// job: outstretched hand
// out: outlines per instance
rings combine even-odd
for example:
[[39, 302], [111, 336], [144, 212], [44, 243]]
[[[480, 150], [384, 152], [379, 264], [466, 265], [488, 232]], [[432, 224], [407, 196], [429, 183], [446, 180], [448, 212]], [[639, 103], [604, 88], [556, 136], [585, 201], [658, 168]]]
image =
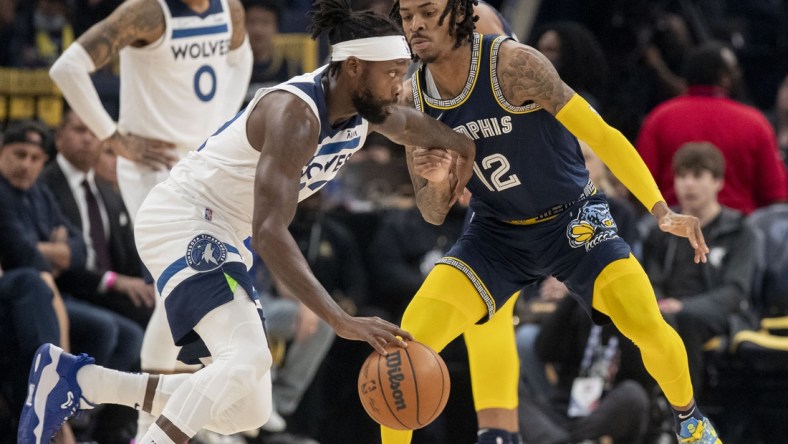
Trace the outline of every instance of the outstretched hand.
[[366, 341], [379, 353], [387, 356], [386, 345], [391, 344], [395, 344], [403, 348], [407, 347], [406, 340], [414, 340], [411, 334], [393, 324], [378, 317], [351, 317], [347, 320], [334, 328], [337, 335], [345, 339]]
[[659, 228], [663, 231], [682, 237], [688, 238], [689, 241], [695, 252], [694, 258], [695, 263], [706, 263], [707, 259], [706, 254], [710, 252], [705, 240], [701, 228], [699, 219], [693, 216], [678, 214], [669, 209], [665, 213], [658, 217]]
[[141, 163], [155, 170], [165, 169], [169, 169], [173, 167], [177, 161], [178, 157], [174, 149], [175, 145], [169, 142], [137, 136], [132, 134], [122, 134], [117, 132], [104, 141], [103, 144], [111, 147], [114, 152], [118, 155], [133, 161]]

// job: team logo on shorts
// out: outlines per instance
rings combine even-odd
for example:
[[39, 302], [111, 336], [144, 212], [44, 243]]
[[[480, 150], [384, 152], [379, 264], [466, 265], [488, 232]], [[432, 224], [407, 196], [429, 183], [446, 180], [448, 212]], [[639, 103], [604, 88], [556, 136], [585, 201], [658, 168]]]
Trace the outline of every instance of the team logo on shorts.
[[200, 234], [190, 241], [185, 255], [188, 264], [191, 268], [201, 272], [205, 272], [214, 270], [218, 268], [226, 261], [227, 255], [227, 249], [224, 243], [212, 236], [207, 234]]
[[580, 210], [576, 219], [572, 220], [567, 227], [567, 236], [570, 246], [574, 248], [578, 248], [584, 246], [588, 251], [604, 241], [618, 237], [616, 229], [616, 225], [610, 214], [608, 206], [603, 203], [586, 203]]

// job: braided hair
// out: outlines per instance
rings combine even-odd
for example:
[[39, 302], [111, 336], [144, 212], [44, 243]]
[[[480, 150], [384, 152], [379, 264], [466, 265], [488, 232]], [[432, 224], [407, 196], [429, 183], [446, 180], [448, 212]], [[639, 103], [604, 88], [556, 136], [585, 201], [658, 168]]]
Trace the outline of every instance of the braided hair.
[[[308, 13], [311, 20], [309, 31], [313, 39], [317, 39], [321, 34], [327, 33], [330, 45], [350, 40], [374, 37], [401, 35], [401, 27], [392, 19], [369, 10], [359, 11], [353, 11], [350, 6], [348, 0], [316, 0], [313, 4], [313, 9]], [[342, 62], [331, 62], [329, 69], [330, 74], [336, 73], [340, 68]]]
[[[475, 22], [479, 20], [479, 16], [473, 14], [474, 6], [478, 5], [478, 0], [448, 0], [446, 8], [440, 16], [438, 24], [442, 26], [447, 16], [449, 17], [449, 24], [448, 29], [449, 35], [455, 37], [455, 48], [459, 48], [464, 42], [472, 42], [475, 26]], [[398, 23], [402, 22], [400, 11], [400, 4], [399, 0], [395, 0], [390, 11], [390, 17]], [[458, 17], [463, 17], [458, 23]]]

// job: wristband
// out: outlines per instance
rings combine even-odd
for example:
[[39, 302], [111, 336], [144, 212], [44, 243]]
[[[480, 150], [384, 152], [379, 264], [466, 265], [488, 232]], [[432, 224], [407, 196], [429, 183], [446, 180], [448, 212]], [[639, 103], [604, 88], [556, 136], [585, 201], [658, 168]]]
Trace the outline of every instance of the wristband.
[[99, 287], [100, 292], [105, 292], [109, 291], [113, 289], [117, 281], [117, 273], [112, 271], [108, 271], [103, 274], [102, 280]]

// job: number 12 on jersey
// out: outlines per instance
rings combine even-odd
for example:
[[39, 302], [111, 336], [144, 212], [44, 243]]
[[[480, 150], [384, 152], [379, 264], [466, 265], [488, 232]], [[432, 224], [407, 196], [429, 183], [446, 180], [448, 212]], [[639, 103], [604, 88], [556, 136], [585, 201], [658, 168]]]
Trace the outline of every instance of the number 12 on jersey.
[[[491, 191], [500, 191], [520, 185], [521, 183], [516, 174], [506, 174], [511, 166], [507, 158], [499, 153], [494, 153], [481, 160], [481, 168], [476, 161], [473, 166], [474, 173], [485, 186]], [[485, 174], [489, 174], [489, 181], [488, 179]]]

